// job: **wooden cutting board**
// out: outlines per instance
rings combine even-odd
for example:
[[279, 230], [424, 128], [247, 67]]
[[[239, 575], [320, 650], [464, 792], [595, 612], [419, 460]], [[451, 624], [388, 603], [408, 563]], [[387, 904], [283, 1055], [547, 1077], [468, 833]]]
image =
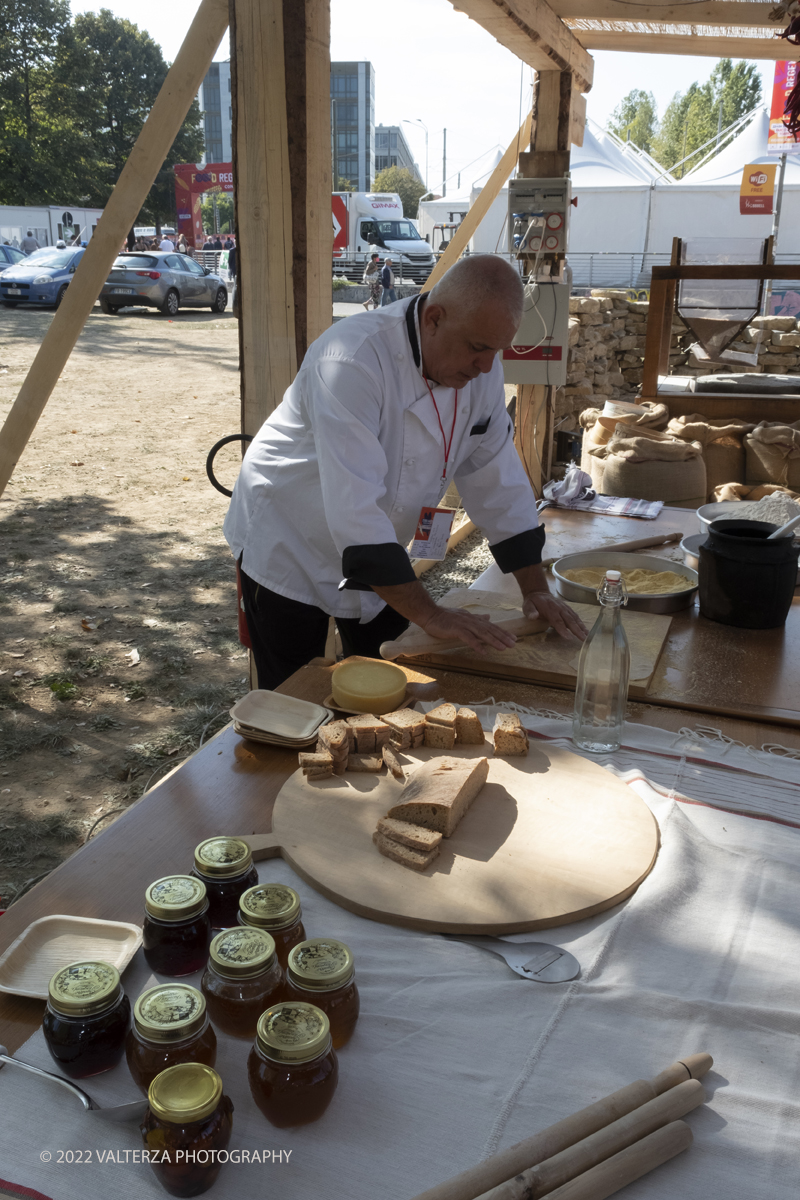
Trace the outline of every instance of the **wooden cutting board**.
[[[404, 785], [389, 775], [353, 774], [310, 782], [299, 771], [285, 783], [275, 802], [272, 834], [246, 837], [257, 858], [281, 855], [308, 884], [349, 911], [377, 921], [437, 932], [496, 934], [527, 931], [568, 923], [605, 910], [630, 895], [653, 867], [659, 843], [656, 819], [634, 790], [597, 764], [551, 746], [532, 746], [526, 758], [493, 758], [491, 743], [459, 749], [458, 758], [489, 756], [489, 780], [451, 837], [443, 840], [440, 856], [425, 872], [417, 873], [380, 855], [371, 840], [378, 821], [397, 800]], [[415, 765], [439, 755], [430, 749], [405, 756], [407, 777]]]
[[[441, 643], [442, 648], [399, 661], [408, 661], [410, 665], [430, 664], [453, 670], [527, 682], [543, 682], [574, 689], [577, 677], [577, 665], [580, 643], [562, 639], [552, 628], [544, 632], [520, 638], [512, 648], [501, 651], [488, 648], [483, 656], [470, 649], [446, 649], [446, 642]], [[622, 620], [631, 651], [631, 669], [629, 694], [633, 699], [645, 697], [667, 637], [672, 616], [622, 610]], [[463, 608], [474, 614], [487, 613], [495, 621], [522, 617], [522, 612], [501, 595], [472, 589], [454, 589], [438, 603], [446, 607]], [[571, 602], [570, 606], [590, 630], [599, 615], [599, 607]], [[395, 643], [411, 635], [414, 626]]]

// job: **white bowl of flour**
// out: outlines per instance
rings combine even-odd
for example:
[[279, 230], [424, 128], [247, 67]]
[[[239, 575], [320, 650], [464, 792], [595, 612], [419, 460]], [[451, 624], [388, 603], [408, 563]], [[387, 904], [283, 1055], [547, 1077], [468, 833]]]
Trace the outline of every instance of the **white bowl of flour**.
[[800, 503], [793, 500], [784, 493], [776, 492], [765, 496], [757, 502], [739, 501], [725, 501], [707, 504], [696, 510], [701, 532], [706, 533], [711, 522], [720, 519], [737, 519], [763, 521], [780, 527], [787, 523], [794, 517], [800, 514]]

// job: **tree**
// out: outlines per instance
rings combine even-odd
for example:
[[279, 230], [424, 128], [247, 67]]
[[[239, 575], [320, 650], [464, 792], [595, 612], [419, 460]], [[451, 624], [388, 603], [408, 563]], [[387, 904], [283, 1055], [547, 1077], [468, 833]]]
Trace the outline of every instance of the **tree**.
[[761, 84], [756, 65], [752, 63], [738, 62], [734, 65], [730, 59], [722, 59], [716, 65], [708, 81], [702, 85], [693, 83], [685, 94], [676, 93], [666, 110], [654, 143], [653, 156], [668, 169], [689, 155], [688, 161], [678, 168], [679, 178], [691, 170], [712, 147], [695, 154], [701, 146], [755, 107], [761, 99]]
[[[227, 193], [218, 193], [217, 198], [217, 210], [219, 215], [220, 233], [226, 233], [231, 231], [233, 227], [233, 197]], [[208, 232], [214, 232], [214, 209], [213, 200], [209, 199], [201, 204], [201, 212], [204, 230]]]
[[375, 177], [373, 188], [374, 192], [387, 192], [399, 194], [403, 205], [403, 212], [406, 217], [416, 218], [418, 210], [419, 202], [426, 189], [413, 172], [405, 168], [393, 166], [384, 169]]
[[337, 185], [334, 190], [338, 192], [354, 192], [356, 189], [355, 183], [354, 185], [351, 180], [338, 176]]
[[623, 99], [612, 112], [609, 122], [608, 128], [615, 133], [624, 141], [629, 140], [648, 153], [652, 153], [653, 142], [658, 126], [655, 99], [652, 93], [633, 88]]

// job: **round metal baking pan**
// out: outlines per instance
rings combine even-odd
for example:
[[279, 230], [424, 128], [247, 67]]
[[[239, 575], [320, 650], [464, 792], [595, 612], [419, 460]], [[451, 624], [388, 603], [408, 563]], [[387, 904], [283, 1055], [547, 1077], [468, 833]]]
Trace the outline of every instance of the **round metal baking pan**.
[[560, 595], [567, 600], [599, 606], [595, 588], [574, 582], [563, 575], [563, 571], [593, 567], [618, 570], [628, 570], [639, 568], [655, 571], [668, 570], [686, 576], [687, 582], [686, 590], [669, 594], [657, 595], [630, 594], [627, 607], [632, 610], [659, 613], [670, 613], [690, 606], [698, 586], [698, 573], [681, 563], [645, 554], [618, 552], [610, 549], [579, 553], [563, 557], [554, 563], [552, 569]]

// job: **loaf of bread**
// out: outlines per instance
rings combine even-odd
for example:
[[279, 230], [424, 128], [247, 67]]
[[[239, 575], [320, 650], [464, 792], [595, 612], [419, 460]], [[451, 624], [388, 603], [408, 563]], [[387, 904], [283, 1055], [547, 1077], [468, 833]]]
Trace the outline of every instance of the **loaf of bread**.
[[382, 747], [382, 757], [384, 762], [388, 769], [394, 777], [402, 782], [405, 782], [405, 773], [394, 748], [390, 743], [385, 743]]
[[391, 729], [387, 724], [372, 714], [358, 714], [348, 718], [346, 723], [354, 732], [358, 754], [368, 754], [379, 750], [389, 739], [391, 735]]
[[387, 817], [383, 817], [378, 822], [377, 833], [418, 851], [427, 852], [440, 845], [442, 838], [442, 833], [421, 826]]
[[383, 768], [384, 763], [382, 757], [379, 757], [361, 754], [350, 754], [347, 760], [347, 770], [354, 772], [380, 772]]
[[420, 851], [399, 843], [377, 832], [373, 836], [373, 841], [382, 855], [398, 863], [420, 872], [425, 870], [435, 859], [439, 853], [438, 845], [428, 851]]
[[449, 703], [444, 703], [426, 713], [426, 722], [432, 724], [437, 724], [453, 728], [455, 727], [457, 712], [455, 706]]
[[455, 727], [426, 722], [424, 728], [424, 745], [430, 748], [448, 750], [452, 750], [455, 744], [456, 734]]
[[488, 774], [488, 758], [465, 760], [442, 756], [419, 767], [400, 795], [398, 803], [389, 810], [387, 816], [441, 832], [446, 837], [450, 837], [468, 809], [485, 784]]
[[494, 754], [498, 756], [527, 756], [529, 745], [528, 736], [517, 715], [509, 713], [499, 713], [496, 718], [493, 731], [494, 741]]
[[481, 723], [475, 712], [469, 708], [463, 707], [458, 710], [456, 718], [456, 742], [464, 745], [469, 744], [480, 745], [484, 744], [485, 738]]
[[401, 749], [415, 748], [423, 744], [425, 720], [424, 715], [408, 708], [382, 715], [382, 720], [391, 728], [391, 741]]

